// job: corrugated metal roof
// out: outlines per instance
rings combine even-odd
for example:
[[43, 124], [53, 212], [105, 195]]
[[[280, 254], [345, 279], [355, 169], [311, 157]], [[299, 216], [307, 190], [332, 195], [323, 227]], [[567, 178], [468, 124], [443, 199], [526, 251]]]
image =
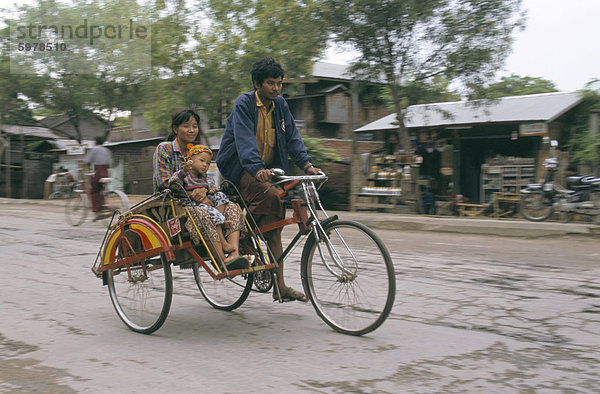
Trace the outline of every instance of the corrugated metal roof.
[[[460, 102], [440, 103], [416, 105], [408, 107], [406, 114], [405, 125], [409, 128], [439, 126], [462, 125], [499, 122], [530, 122], [534, 121], [549, 122], [555, 119], [581, 102], [582, 98], [578, 92], [559, 92], [530, 95], [505, 97], [487, 103], [477, 102]], [[354, 130], [360, 132], [379, 130], [396, 129], [397, 125], [392, 124], [396, 121], [396, 114], [391, 114]]]
[[[323, 79], [335, 79], [339, 80], [350, 81], [354, 79], [352, 74], [348, 70], [350, 66], [323, 62], [317, 62], [313, 64], [313, 69], [312, 76]], [[375, 83], [385, 83], [385, 78], [383, 74], [378, 78], [374, 78], [372, 77], [366, 78], [366, 80]], [[358, 77], [359, 81], [360, 80], [365, 78]]]
[[392, 113], [365, 125], [359, 128], [354, 130], [354, 132], [365, 132], [369, 131], [382, 130], [397, 129], [398, 127], [396, 117], [396, 113]]
[[151, 137], [149, 138], [138, 139], [132, 140], [128, 140], [112, 142], [105, 142], [103, 145], [107, 147], [114, 146], [118, 146], [130, 144], [139, 143], [158, 141], [163, 141], [165, 137]]
[[54, 139], [61, 138], [51, 130], [47, 128], [41, 127], [28, 126], [12, 125], [0, 125], [0, 130], [1, 130], [9, 134], [19, 135], [23, 134], [24, 135], [39, 137], [41, 138]]
[[54, 145], [56, 146], [56, 150], [69, 150], [70, 148], [83, 146], [86, 149], [92, 149], [95, 145], [95, 141], [91, 140], [83, 140], [80, 144], [77, 140], [60, 138], [53, 141]]
[[352, 80], [352, 76], [347, 72], [348, 66], [330, 63], [321, 62], [317, 62], [313, 64], [313, 70], [312, 75], [315, 77], [327, 78], [345, 80]]

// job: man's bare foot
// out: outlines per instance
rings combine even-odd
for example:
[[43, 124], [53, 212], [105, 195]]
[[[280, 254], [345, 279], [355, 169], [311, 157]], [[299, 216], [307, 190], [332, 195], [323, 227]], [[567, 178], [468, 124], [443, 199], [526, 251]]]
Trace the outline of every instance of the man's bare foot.
[[276, 290], [274, 288], [273, 295], [273, 301], [278, 301], [282, 302], [295, 301], [307, 302], [308, 300], [305, 294], [290, 287], [287, 287], [283, 290], [281, 290], [281, 297], [279, 297]]
[[222, 242], [222, 248], [225, 253], [237, 252], [235, 251], [237, 251], [234, 245], [231, 244], [227, 242]]

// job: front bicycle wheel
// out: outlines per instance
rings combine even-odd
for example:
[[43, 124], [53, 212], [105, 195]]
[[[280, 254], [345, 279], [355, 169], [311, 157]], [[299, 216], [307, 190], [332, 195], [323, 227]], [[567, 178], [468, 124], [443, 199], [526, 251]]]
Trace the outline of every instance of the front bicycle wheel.
[[68, 224], [74, 226], [78, 226], [85, 222], [87, 216], [90, 209], [89, 200], [85, 193], [75, 193], [71, 198], [66, 201], [65, 208], [65, 212], [66, 220]]
[[395, 299], [395, 274], [392, 261], [386, 247], [372, 230], [360, 223], [349, 221], [334, 221], [324, 226], [326, 235], [322, 234], [318, 240], [311, 234], [303, 249], [301, 271], [303, 286], [317, 313], [330, 327], [339, 332], [351, 335], [363, 335], [376, 329], [384, 322], [390, 313]]
[[[240, 275], [230, 278], [225, 278], [218, 280], [213, 279], [208, 273], [198, 262], [194, 261], [192, 265], [194, 276], [198, 287], [202, 295], [210, 305], [217, 309], [230, 311], [235, 309], [242, 305], [250, 293], [253, 282], [253, 273]], [[205, 263], [211, 264], [209, 261]]]
[[[142, 257], [138, 259], [134, 258], [129, 264], [108, 270], [106, 278], [111, 301], [120, 319], [133, 331], [145, 334], [150, 334], [159, 329], [165, 321], [169, 312], [172, 298], [172, 277], [171, 268], [163, 252], [156, 251], [156, 253]], [[125, 230], [125, 236], [137, 254], [143, 251], [142, 242], [139, 235], [130, 230]], [[126, 242], [122, 242], [118, 252], [122, 256], [131, 256], [130, 249]]]

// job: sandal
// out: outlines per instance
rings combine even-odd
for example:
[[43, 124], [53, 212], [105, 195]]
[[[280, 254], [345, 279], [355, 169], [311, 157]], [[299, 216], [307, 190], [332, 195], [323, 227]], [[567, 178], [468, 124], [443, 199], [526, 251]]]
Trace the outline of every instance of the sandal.
[[281, 299], [277, 298], [274, 290], [274, 295], [273, 302], [279, 301], [282, 302], [297, 301], [304, 302], [308, 302], [308, 300], [305, 294], [290, 287], [288, 287], [281, 295]]
[[239, 256], [229, 261], [226, 265], [226, 267], [228, 271], [243, 269], [249, 268], [250, 264], [250, 263], [249, 259], [245, 256]]

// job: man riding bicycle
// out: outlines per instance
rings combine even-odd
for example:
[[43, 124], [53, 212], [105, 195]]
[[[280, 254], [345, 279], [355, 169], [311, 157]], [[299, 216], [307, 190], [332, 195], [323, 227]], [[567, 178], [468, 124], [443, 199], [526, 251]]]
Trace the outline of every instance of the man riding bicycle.
[[[321, 170], [312, 166], [311, 161], [286, 101], [280, 96], [284, 74], [283, 66], [268, 56], [254, 64], [251, 74], [255, 90], [241, 95], [236, 99], [232, 113], [228, 118], [217, 158], [217, 165], [222, 175], [237, 186], [259, 227], [284, 219], [285, 209], [276, 189], [271, 187], [270, 181], [271, 175], [269, 168], [277, 167], [288, 171], [288, 156], [309, 175], [317, 175]], [[307, 301], [306, 295], [285, 285], [283, 274], [283, 263], [275, 271], [280, 295], [274, 290], [273, 299]], [[269, 248], [274, 258], [278, 259], [283, 252], [281, 237], [281, 228], [265, 233]]]

